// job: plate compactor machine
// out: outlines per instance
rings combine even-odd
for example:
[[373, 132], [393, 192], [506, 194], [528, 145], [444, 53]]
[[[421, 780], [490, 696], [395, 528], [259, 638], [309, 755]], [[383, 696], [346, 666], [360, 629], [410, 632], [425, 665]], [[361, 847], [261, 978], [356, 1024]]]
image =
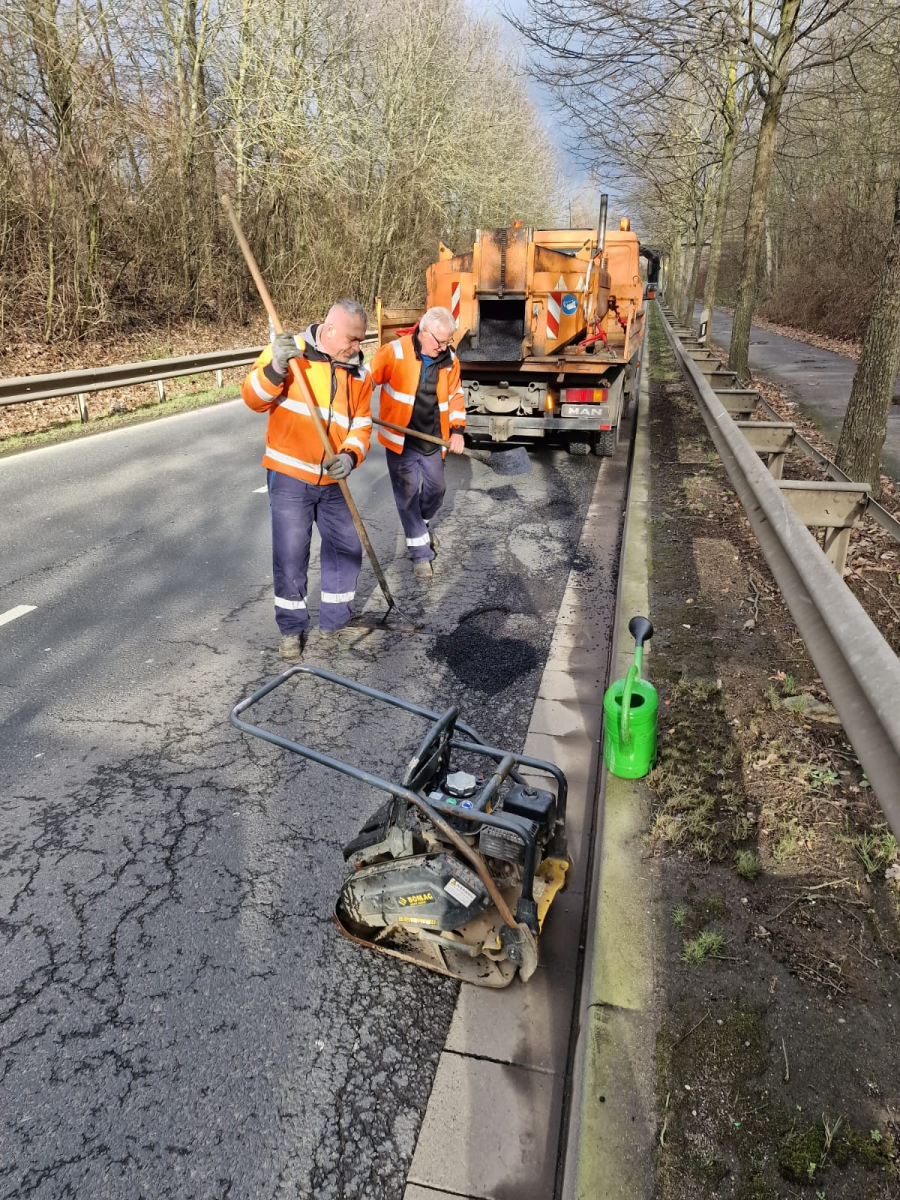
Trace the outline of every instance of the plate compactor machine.
[[[333, 916], [342, 934], [354, 942], [472, 984], [498, 988], [507, 986], [518, 972], [527, 981], [538, 965], [538, 939], [553, 898], [564, 887], [570, 866], [565, 839], [566, 778], [555, 764], [491, 747], [461, 719], [455, 706], [439, 714], [319, 668], [302, 664], [291, 667], [238, 704], [231, 712], [231, 722], [239, 729], [379, 790], [388, 797], [342, 851], [351, 869], [339, 893]], [[243, 720], [241, 714], [296, 676], [311, 676], [428, 720], [429, 727], [398, 784]]]

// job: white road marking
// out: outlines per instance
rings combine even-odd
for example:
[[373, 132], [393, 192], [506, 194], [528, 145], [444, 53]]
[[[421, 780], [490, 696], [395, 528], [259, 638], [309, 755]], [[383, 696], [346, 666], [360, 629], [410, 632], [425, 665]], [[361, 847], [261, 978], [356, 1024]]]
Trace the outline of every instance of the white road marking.
[[0, 625], [10, 622], [36, 609], [36, 606], [32, 605], [22, 604], [11, 609], [0, 615]]
[[263, 493], [268, 491], [268, 487], [269, 486], [265, 485], [259, 488], [254, 489], [254, 494], [259, 493]]

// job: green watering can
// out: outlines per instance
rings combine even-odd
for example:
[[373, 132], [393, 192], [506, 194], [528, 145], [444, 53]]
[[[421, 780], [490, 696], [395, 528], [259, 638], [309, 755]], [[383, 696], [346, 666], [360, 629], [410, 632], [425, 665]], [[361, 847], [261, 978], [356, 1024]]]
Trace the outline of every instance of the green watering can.
[[615, 680], [607, 690], [604, 697], [605, 729], [604, 760], [608, 770], [618, 777], [632, 779], [644, 777], [655, 763], [657, 754], [657, 730], [658, 696], [654, 687], [641, 677], [644, 643], [653, 636], [653, 626], [647, 618], [637, 615], [629, 622], [629, 631], [635, 639], [635, 658], [624, 679]]

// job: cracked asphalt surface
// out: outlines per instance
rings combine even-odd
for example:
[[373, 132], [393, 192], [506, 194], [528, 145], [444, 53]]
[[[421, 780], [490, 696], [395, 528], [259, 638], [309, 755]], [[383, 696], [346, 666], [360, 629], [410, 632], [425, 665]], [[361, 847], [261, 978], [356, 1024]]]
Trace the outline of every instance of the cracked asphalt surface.
[[[0, 854], [0, 1040], [0, 1194], [4, 1197], [309, 1197], [318, 1200], [399, 1200], [455, 1001], [455, 983], [361, 950], [337, 936], [330, 912], [344, 873], [340, 847], [379, 803], [379, 794], [240, 733], [227, 723], [230, 706], [280, 670], [272, 605], [267, 499], [259, 493], [264, 422], [238, 402], [0, 461], [0, 613], [22, 603], [37, 610], [0, 628]], [[397, 600], [423, 621], [416, 636], [387, 631], [335, 651], [312, 641], [307, 659], [439, 710], [454, 702], [489, 741], [520, 748], [600, 460], [539, 449], [530, 475], [504, 479], [468, 459], [452, 459], [435, 580], [425, 591], [413, 583], [379, 447], [351, 483]], [[262, 722], [383, 775], [396, 776], [424, 731], [423, 722], [300, 676], [253, 710]], [[384, 611], [370, 567], [364, 562], [356, 608]]]

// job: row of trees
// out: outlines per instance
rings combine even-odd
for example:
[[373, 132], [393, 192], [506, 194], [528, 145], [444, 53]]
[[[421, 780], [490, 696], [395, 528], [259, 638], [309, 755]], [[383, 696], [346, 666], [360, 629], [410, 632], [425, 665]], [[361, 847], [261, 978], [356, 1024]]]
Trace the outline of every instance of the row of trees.
[[700, 297], [710, 318], [717, 297], [735, 305], [729, 365], [747, 379], [751, 315], [767, 296], [771, 316], [809, 327], [865, 335], [862, 359], [838, 454], [845, 471], [878, 487], [879, 457], [900, 356], [900, 90], [900, 4], [890, 0], [574, 0], [562, 7], [549, 0], [529, 0], [527, 17], [513, 20], [535, 49], [532, 71], [553, 93], [575, 128], [586, 164], [598, 178], [625, 178], [630, 207], [640, 215], [641, 229], [667, 255], [667, 297], [684, 318]]
[[294, 317], [314, 313], [336, 294], [350, 293], [369, 305], [378, 293], [397, 303], [421, 298], [424, 266], [434, 257], [438, 237], [463, 244], [479, 224], [550, 221], [559, 206], [557, 160], [511, 61], [498, 47], [497, 31], [458, 0], [158, 0], [0, 0], [0, 332], [14, 324], [48, 339], [79, 335], [99, 326], [178, 315], [242, 317], [250, 300], [246, 277], [217, 203], [220, 192], [230, 191], [279, 304]]

